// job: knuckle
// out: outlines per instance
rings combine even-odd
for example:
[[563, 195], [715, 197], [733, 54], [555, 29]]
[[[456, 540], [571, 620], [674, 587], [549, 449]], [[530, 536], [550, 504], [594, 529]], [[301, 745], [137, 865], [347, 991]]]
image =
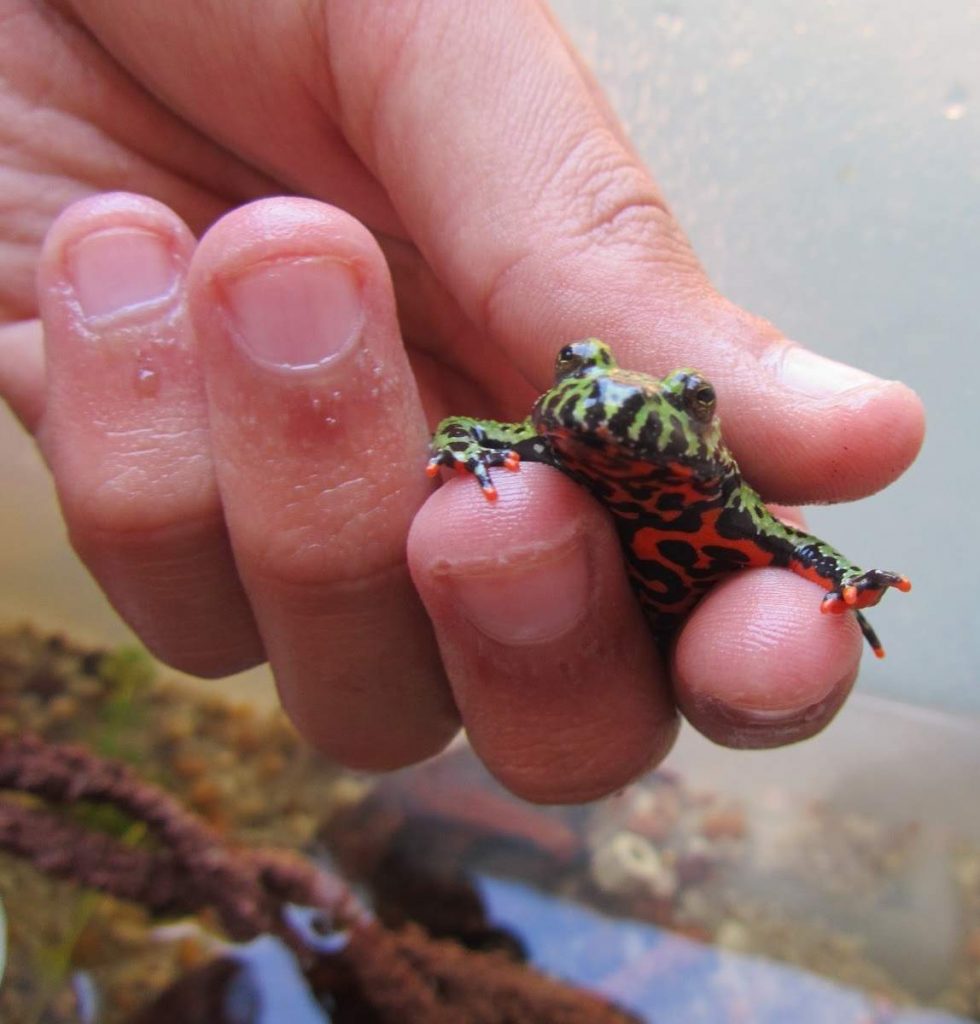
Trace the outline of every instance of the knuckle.
[[204, 427], [188, 428], [162, 420], [151, 427], [125, 428], [108, 422], [101, 427], [103, 434], [96, 441], [84, 437], [77, 443], [63, 430], [44, 441], [65, 516], [73, 528], [94, 533], [131, 535], [158, 533], [220, 516], [220, 503]]
[[318, 500], [283, 509], [269, 517], [280, 526], [271, 530], [263, 519], [232, 524], [233, 541], [240, 564], [249, 566], [249, 572], [265, 581], [300, 590], [316, 590], [324, 585], [351, 584], [389, 571], [393, 566], [404, 564], [404, 547], [411, 519], [410, 510], [420, 503], [404, 489], [375, 489], [367, 479], [349, 480], [344, 486], [363, 490], [356, 502], [346, 500], [341, 487], [322, 492]]
[[585, 273], [594, 261], [617, 267], [609, 273], [646, 273], [652, 269], [678, 288], [691, 281], [702, 282], [704, 274], [687, 240], [652, 180], [641, 165], [621, 146], [607, 126], [593, 126], [580, 132], [555, 159], [538, 192], [526, 199], [536, 229], [525, 232], [525, 244], [520, 251], [511, 252], [484, 288], [481, 310], [485, 327], [492, 331], [499, 320], [505, 320], [517, 294], [527, 289], [529, 279], [555, 276], [557, 266], [574, 275]]
[[96, 535], [105, 538], [117, 537], [135, 542], [149, 544], [172, 533], [194, 532], [221, 520], [220, 505], [216, 490], [206, 487], [188, 492], [176, 484], [169, 486], [159, 478], [149, 482], [138, 472], [121, 471], [118, 475], [103, 479], [90, 488], [80, 488], [62, 501], [63, 512], [73, 532]]
[[570, 237], [602, 242], [645, 242], [650, 229], [662, 230], [669, 217], [665, 204], [645, 174], [622, 154], [611, 148], [598, 145], [592, 134], [579, 140], [559, 169], [557, 184], [562, 192], [571, 195], [573, 200], [567, 226]]
[[612, 137], [608, 127], [594, 127], [580, 134], [557, 163], [551, 182], [552, 193], [563, 203], [562, 220], [565, 236], [573, 245], [636, 248], [643, 252], [687, 247], [663, 198], [645, 171]]

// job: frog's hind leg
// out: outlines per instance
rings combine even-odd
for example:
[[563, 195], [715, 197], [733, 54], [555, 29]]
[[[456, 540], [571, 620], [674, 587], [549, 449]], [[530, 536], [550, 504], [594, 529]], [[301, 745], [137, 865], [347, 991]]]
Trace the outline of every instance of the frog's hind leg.
[[885, 658], [885, 651], [875, 631], [861, 611], [855, 611], [855, 615], [863, 635], [868, 642], [877, 658]]

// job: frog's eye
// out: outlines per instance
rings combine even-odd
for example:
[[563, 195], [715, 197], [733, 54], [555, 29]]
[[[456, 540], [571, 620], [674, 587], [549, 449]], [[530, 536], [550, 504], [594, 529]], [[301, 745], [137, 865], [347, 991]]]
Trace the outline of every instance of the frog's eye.
[[555, 365], [555, 378], [559, 381], [580, 369], [584, 363], [583, 356], [575, 345], [566, 345], [558, 352]]
[[703, 378], [696, 376], [691, 376], [685, 384], [684, 395], [685, 403], [693, 415], [698, 419], [705, 422], [711, 419], [714, 413], [716, 404], [716, 394], [712, 385]]
[[556, 364], [558, 368], [566, 368], [580, 360], [576, 353], [574, 347], [570, 345], [565, 345], [559, 352], [556, 359]]
[[560, 383], [563, 379], [574, 376], [579, 376], [595, 369], [600, 371], [614, 369], [615, 363], [608, 347], [597, 338], [586, 338], [569, 344], [560, 349], [556, 358], [555, 371], [556, 383]]

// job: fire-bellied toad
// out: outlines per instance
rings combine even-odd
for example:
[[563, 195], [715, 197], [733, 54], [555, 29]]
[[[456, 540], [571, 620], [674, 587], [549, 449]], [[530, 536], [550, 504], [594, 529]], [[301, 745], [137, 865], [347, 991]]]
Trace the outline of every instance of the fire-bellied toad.
[[555, 385], [535, 402], [530, 417], [518, 424], [453, 417], [442, 421], [434, 435], [428, 473], [434, 476], [443, 465], [474, 474], [488, 499], [497, 498], [488, 469], [497, 465], [516, 470], [521, 459], [551, 464], [588, 489], [612, 514], [621, 540], [631, 581], [656, 636], [664, 643], [703, 593], [723, 574], [746, 567], [785, 566], [828, 590], [820, 608], [826, 612], [855, 611], [865, 637], [878, 657], [884, 653], [877, 636], [858, 609], [875, 605], [889, 587], [909, 591], [910, 581], [894, 572], [860, 569], [826, 543], [777, 519], [743, 478], [722, 438], [713, 387], [697, 370], [679, 369], [661, 379], [619, 368], [607, 344], [592, 338], [564, 346], [557, 356]]

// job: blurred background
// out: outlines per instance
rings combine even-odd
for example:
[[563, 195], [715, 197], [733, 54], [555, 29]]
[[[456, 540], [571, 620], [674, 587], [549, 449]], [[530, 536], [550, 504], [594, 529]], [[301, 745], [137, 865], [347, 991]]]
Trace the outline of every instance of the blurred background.
[[[555, 12], [590, 61], [718, 287], [733, 300], [770, 319], [808, 347], [913, 385], [926, 401], [930, 428], [923, 454], [910, 472], [886, 492], [854, 505], [813, 510], [811, 525], [860, 564], [896, 568], [914, 580], [912, 595], [889, 595], [872, 618], [890, 654], [885, 662], [865, 665], [862, 690], [953, 710], [980, 712], [980, 553], [976, 525], [980, 503], [980, 412], [977, 408], [980, 352], [980, 4], [967, 0], [928, 6], [906, 0], [852, 0], [801, 5], [790, 0], [699, 2], [555, 0]], [[0, 617], [70, 627], [79, 636], [115, 643], [127, 634], [69, 552], [50, 488], [31, 446], [5, 411], [0, 416], [0, 452], [4, 483], [0, 495]]]

